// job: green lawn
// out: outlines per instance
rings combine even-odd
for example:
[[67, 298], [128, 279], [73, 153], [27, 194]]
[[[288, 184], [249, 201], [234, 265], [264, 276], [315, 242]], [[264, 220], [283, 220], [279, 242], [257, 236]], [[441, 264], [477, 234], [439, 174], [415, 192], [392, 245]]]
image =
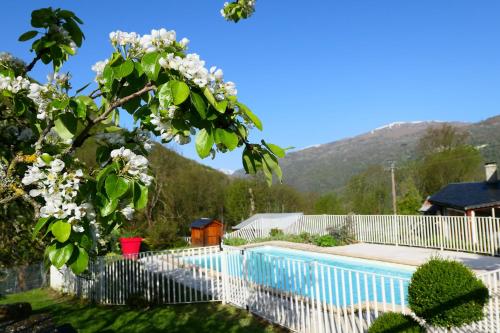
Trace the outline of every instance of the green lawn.
[[35, 313], [51, 312], [58, 325], [69, 323], [80, 332], [192, 332], [200, 333], [232, 332], [236, 333], [251, 332], [283, 332], [283, 330], [273, 326], [260, 319], [232, 306], [225, 306], [219, 303], [208, 303], [168, 306], [159, 306], [143, 310], [133, 309], [123, 306], [95, 306], [79, 300], [45, 289], [37, 289], [30, 291], [6, 296], [0, 300], [0, 304], [19, 302], [30, 302]]

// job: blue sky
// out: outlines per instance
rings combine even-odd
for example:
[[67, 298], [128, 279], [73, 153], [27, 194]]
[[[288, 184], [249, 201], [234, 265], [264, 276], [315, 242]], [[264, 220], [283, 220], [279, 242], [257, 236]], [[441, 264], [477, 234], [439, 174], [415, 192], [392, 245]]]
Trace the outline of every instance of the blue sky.
[[[7, 1], [2, 7], [5, 13], [0, 22], [0, 51], [8, 51], [28, 61], [33, 57], [28, 51], [29, 44], [17, 42], [17, 37], [29, 28], [30, 10], [45, 6], [61, 7], [75, 11], [85, 22], [83, 28], [87, 38], [77, 57], [71, 60], [65, 68], [74, 75], [73, 86], [80, 86], [92, 80], [91, 64], [108, 57], [111, 47], [108, 42], [108, 33], [113, 30], [134, 31], [142, 34], [159, 27], [176, 30], [179, 39], [185, 36], [191, 40], [189, 51], [199, 53], [209, 66], [216, 65], [224, 70], [226, 80], [236, 81], [239, 98], [264, 120], [264, 133], [252, 133], [255, 141], [263, 137], [276, 144], [299, 147], [328, 142], [362, 133], [384, 124], [396, 121], [431, 120], [478, 121], [500, 113], [500, 0], [380, 0], [306, 1], [258, 0], [256, 14], [251, 19], [235, 24], [224, 21], [218, 12], [224, 1], [208, 0], [156, 1]], [[215, 168], [238, 169], [241, 165], [240, 152], [235, 152], [202, 161]], [[193, 146], [174, 147], [185, 156], [197, 160]], [[33, 73], [42, 79], [50, 69], [39, 66]], [[122, 119], [125, 125], [130, 125], [130, 119]]]

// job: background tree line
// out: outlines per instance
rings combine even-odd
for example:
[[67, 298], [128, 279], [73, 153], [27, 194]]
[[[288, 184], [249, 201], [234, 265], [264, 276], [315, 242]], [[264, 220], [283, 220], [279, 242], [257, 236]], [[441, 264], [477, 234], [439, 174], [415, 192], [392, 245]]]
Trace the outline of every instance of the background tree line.
[[[199, 217], [213, 217], [223, 220], [227, 230], [256, 213], [303, 212], [307, 214], [392, 214], [391, 178], [388, 165], [373, 165], [351, 178], [345, 186], [326, 194], [302, 193], [285, 184], [275, 184], [270, 187], [258, 176], [243, 178], [230, 177], [218, 171], [185, 158], [171, 150], [156, 143], [150, 156], [152, 170], [156, 176], [156, 182], [151, 186], [149, 206], [137, 216], [128, 227], [145, 238], [150, 249], [160, 249], [179, 245], [182, 236], [188, 236], [190, 223]], [[399, 214], [416, 214], [426, 197], [451, 182], [483, 180], [482, 158], [479, 150], [467, 144], [468, 134], [448, 125], [430, 128], [417, 144], [415, 159], [396, 162], [397, 206]], [[29, 237], [31, 230], [29, 209], [23, 209], [21, 202], [0, 209], [0, 259], [2, 265], [9, 266], [42, 259], [43, 239], [34, 246]], [[78, 158], [98, 169], [93, 155], [95, 150], [92, 141], [78, 151]], [[21, 244], [18, 239], [26, 239], [26, 247]]]

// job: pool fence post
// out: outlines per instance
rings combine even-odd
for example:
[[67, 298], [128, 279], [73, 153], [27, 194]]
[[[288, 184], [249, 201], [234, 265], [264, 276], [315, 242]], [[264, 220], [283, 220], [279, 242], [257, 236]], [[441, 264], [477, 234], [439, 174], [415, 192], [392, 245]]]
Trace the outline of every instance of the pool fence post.
[[248, 278], [247, 274], [248, 274], [247, 268], [248, 270], [247, 263], [247, 253], [243, 248], [241, 251], [241, 255], [243, 256], [242, 260], [243, 268], [242, 274], [243, 284], [243, 289], [244, 287], [243, 294], [244, 296], [243, 305], [246, 310], [249, 311], [248, 300], [249, 295], [248, 286]]
[[228, 266], [227, 268], [228, 263], [227, 258], [228, 252], [227, 248], [226, 250], [222, 249], [221, 254], [221, 274], [222, 280], [221, 278], [222, 288], [222, 304], [226, 304], [228, 299]]
[[399, 230], [397, 220], [397, 215], [393, 215], [393, 228], [394, 240], [395, 246], [398, 246], [399, 240], [399, 234], [398, 236]]
[[439, 218], [440, 226], [440, 250], [443, 251], [444, 251], [444, 228], [442, 216], [441, 215], [437, 218]]
[[315, 294], [316, 300], [317, 320], [317, 324], [316, 329], [317, 327], [317, 332], [321, 332], [323, 331], [321, 318], [321, 302], [320, 298], [319, 279], [318, 267], [318, 263], [315, 259], [315, 261], [313, 261], [314, 270], [314, 274]]

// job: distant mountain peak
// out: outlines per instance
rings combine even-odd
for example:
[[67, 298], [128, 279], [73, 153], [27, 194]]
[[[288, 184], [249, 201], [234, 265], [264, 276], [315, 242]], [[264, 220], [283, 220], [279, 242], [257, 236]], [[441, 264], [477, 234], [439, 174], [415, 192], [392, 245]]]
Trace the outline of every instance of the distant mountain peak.
[[334, 191], [344, 187], [352, 176], [365, 170], [368, 166], [385, 164], [388, 159], [402, 162], [414, 159], [416, 147], [420, 138], [424, 135], [429, 127], [437, 126], [447, 123], [465, 130], [470, 133], [470, 144], [479, 148], [486, 160], [500, 161], [500, 150], [496, 149], [500, 144], [500, 115], [476, 123], [462, 122], [457, 121], [447, 122], [435, 120], [429, 121], [402, 121], [394, 122], [355, 136], [321, 144], [317, 144], [294, 150], [280, 161], [283, 171], [284, 182], [304, 192], [317, 192], [322, 193]]
[[224, 174], [229, 175], [229, 176], [234, 174], [235, 172], [235, 170], [220, 168], [221, 169], [216, 169], [220, 172]]
[[305, 146], [307, 147], [297, 148], [290, 151], [292, 152], [296, 152], [304, 150], [313, 148], [317, 148], [323, 145], [321, 144], [312, 144], [314, 145]]
[[434, 120], [432, 121], [399, 121], [390, 123], [376, 128], [371, 131], [372, 134], [376, 132], [377, 131], [383, 130], [396, 128], [407, 125], [432, 124], [430, 123], [443, 123], [442, 121]]

